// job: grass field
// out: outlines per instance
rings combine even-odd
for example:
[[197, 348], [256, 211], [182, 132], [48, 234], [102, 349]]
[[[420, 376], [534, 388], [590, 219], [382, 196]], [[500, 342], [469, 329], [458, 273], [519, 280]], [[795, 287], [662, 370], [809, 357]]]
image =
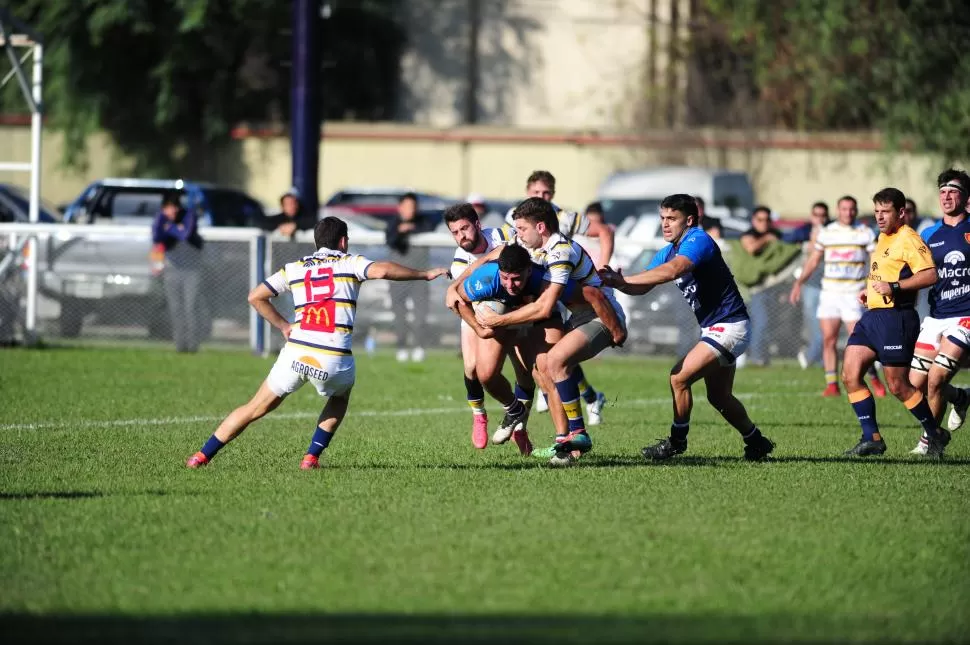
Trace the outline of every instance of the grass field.
[[[434, 354], [425, 363], [400, 365], [387, 355], [361, 356], [351, 412], [317, 472], [298, 471], [320, 403], [307, 387], [231, 445], [205, 470], [187, 471], [183, 465], [225, 414], [252, 394], [271, 362], [232, 351], [180, 356], [168, 350], [78, 349], [0, 351], [0, 629], [5, 642], [487, 642], [779, 641], [954, 642], [970, 640], [970, 434], [956, 433], [944, 463], [927, 463], [906, 454], [918, 437], [915, 422], [896, 400], [879, 401], [879, 414], [890, 449], [885, 457], [856, 463], [838, 456], [857, 440], [858, 426], [847, 401], [819, 398], [821, 373], [784, 366], [740, 371], [737, 388], [765, 433], [778, 443], [773, 463], [743, 463], [741, 440], [707, 405], [700, 387], [688, 454], [661, 466], [642, 463], [638, 449], [669, 431], [668, 361], [616, 358], [589, 363], [586, 374], [613, 402], [593, 435], [596, 449], [572, 469], [553, 470], [519, 456], [512, 445], [473, 450], [458, 361], [454, 355]], [[533, 418], [533, 439], [552, 437], [545, 414]]]

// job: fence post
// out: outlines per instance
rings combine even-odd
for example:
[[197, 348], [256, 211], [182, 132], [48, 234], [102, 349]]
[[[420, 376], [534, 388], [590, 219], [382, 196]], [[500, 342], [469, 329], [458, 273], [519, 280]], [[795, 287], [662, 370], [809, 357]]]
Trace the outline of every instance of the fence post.
[[[253, 288], [265, 280], [266, 236], [261, 233], [250, 239], [250, 266], [251, 284]], [[256, 355], [262, 356], [265, 348], [265, 326], [262, 319], [255, 310], [250, 310], [250, 344], [252, 352]]]

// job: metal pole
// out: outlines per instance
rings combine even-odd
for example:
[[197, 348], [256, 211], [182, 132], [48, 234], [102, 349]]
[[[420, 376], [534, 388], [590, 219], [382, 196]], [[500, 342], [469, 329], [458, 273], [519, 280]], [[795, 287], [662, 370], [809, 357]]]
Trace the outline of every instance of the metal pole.
[[[43, 106], [42, 99], [42, 74], [43, 46], [35, 43], [33, 61], [32, 86], [31, 151], [31, 171], [29, 217], [30, 222], [36, 224], [39, 220], [40, 189], [41, 183], [41, 159]], [[31, 235], [28, 245], [27, 300], [25, 328], [25, 341], [27, 345], [35, 345], [38, 339], [36, 326], [37, 315], [38, 267], [37, 235]]]
[[316, 218], [318, 210], [318, 181], [321, 126], [319, 101], [320, 71], [318, 36], [321, 7], [321, 0], [293, 0], [292, 27], [291, 119], [292, 183], [300, 192], [304, 208]]

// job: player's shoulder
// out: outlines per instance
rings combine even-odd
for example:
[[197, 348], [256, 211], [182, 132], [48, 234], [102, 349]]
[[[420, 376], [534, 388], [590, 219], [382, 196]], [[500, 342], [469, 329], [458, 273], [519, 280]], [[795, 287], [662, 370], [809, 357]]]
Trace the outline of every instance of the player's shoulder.
[[[940, 232], [943, 228], [942, 220], [938, 220], [932, 224], [922, 229], [919, 234], [924, 241], [929, 241]], [[966, 224], [966, 219], [962, 224]]]

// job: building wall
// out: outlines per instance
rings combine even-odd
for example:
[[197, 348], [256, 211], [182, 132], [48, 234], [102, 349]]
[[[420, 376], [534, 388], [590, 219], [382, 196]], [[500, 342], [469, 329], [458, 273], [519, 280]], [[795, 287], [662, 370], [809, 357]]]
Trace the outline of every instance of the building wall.
[[[676, 135], [661, 132], [641, 137], [607, 137], [579, 133], [478, 128], [434, 129], [395, 125], [328, 124], [321, 142], [320, 198], [348, 185], [394, 185], [462, 197], [473, 190], [489, 197], [514, 199], [523, 193], [525, 177], [535, 169], [549, 169], [558, 179], [558, 203], [579, 208], [595, 198], [597, 187], [612, 171], [666, 164], [684, 164], [742, 170], [751, 175], [758, 199], [786, 216], [806, 216], [811, 203], [819, 199], [832, 203], [844, 193], [856, 194], [865, 211], [872, 193], [893, 184], [915, 199], [925, 212], [936, 211], [935, 177], [940, 165], [928, 156], [909, 153], [888, 157], [872, 138], [825, 135], [799, 136], [781, 133], [752, 136], [698, 132]], [[235, 140], [200, 160], [185, 176], [241, 187], [271, 206], [290, 183], [290, 144], [286, 136], [239, 132]], [[44, 134], [42, 195], [54, 203], [74, 198], [91, 179], [126, 174], [126, 160], [103, 135], [89, 139], [88, 169], [80, 173], [62, 167], [62, 138], [49, 130]], [[29, 160], [29, 126], [0, 126], [0, 151], [4, 151], [3, 160]], [[0, 181], [28, 185], [25, 173], [0, 172]]]

